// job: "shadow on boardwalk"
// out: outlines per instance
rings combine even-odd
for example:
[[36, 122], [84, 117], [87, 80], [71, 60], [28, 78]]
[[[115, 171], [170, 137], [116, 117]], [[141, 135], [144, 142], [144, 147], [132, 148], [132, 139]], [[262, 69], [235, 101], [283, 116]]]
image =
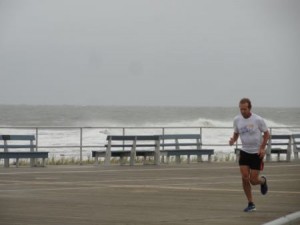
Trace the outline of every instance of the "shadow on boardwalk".
[[259, 186], [253, 187], [254, 199], [258, 211], [251, 213], [242, 212], [247, 203], [242, 190], [239, 172], [237, 163], [210, 163], [152, 166], [105, 166], [49, 166], [45, 168], [0, 168], [0, 225], [53, 225], [62, 224], [91, 225], [98, 224], [113, 225], [126, 224], [135, 225], [170, 224], [174, 225], [197, 224], [213, 225], [224, 224], [254, 225], [264, 223], [293, 212], [300, 210], [300, 163], [267, 163], [264, 172], [268, 178], [270, 190], [267, 196], [262, 196], [259, 191]]

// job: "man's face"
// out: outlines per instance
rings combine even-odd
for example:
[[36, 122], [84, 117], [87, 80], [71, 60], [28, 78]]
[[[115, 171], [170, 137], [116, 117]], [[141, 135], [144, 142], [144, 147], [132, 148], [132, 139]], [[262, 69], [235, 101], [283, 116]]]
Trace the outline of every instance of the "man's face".
[[249, 118], [251, 114], [251, 111], [250, 111], [248, 103], [243, 103], [239, 105], [240, 109], [240, 111], [243, 117], [245, 118]]

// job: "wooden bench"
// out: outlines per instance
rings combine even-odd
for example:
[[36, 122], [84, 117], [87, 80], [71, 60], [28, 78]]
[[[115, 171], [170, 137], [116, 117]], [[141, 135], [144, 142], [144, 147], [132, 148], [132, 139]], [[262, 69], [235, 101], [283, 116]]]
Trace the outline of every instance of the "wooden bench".
[[[0, 135], [0, 141], [3, 141], [3, 143], [0, 147], [0, 148], [4, 149], [4, 151], [0, 153], [0, 159], [4, 159], [4, 167], [9, 167], [9, 159], [16, 159], [16, 165], [18, 168], [19, 164], [19, 159], [21, 158], [25, 158], [30, 159], [30, 164], [32, 167], [35, 166], [35, 159], [41, 158], [43, 162], [43, 166], [45, 166], [45, 159], [48, 158], [48, 152], [38, 152], [33, 150], [37, 147], [36, 146], [33, 142], [35, 140], [35, 136], [33, 135]], [[30, 151], [8, 151], [11, 149], [30, 149]], [[29, 140], [29, 144], [14, 144], [14, 142], [25, 142]], [[7, 143], [10, 142], [9, 144]]]
[[92, 157], [95, 157], [95, 163], [98, 164], [99, 162], [98, 157], [105, 157], [104, 161], [105, 165], [109, 165], [112, 157], [119, 157], [121, 165], [126, 163], [124, 159], [130, 157], [130, 165], [134, 165], [137, 157], [143, 157], [145, 162], [146, 157], [150, 156], [154, 156], [154, 164], [159, 164], [160, 153], [159, 150], [160, 149], [159, 144], [159, 135], [142, 135], [138, 136], [134, 135], [107, 135], [107, 141], [106, 150], [96, 151], [92, 151]]
[[299, 159], [298, 154], [300, 151], [300, 134], [294, 134], [292, 135], [293, 145], [294, 159], [297, 160]]
[[202, 148], [202, 144], [201, 135], [199, 134], [174, 134], [170, 135], [161, 135], [160, 138], [160, 145], [161, 149], [160, 152], [164, 162], [164, 157], [166, 157], [167, 161], [168, 164], [170, 156], [175, 156], [176, 160], [175, 159], [176, 163], [181, 163], [181, 156], [186, 156], [187, 158], [187, 163], [190, 163], [190, 157], [193, 156], [197, 156], [197, 161], [199, 162], [203, 161], [202, 158], [203, 154], [208, 156], [208, 161], [211, 161], [211, 157], [214, 153], [214, 149], [204, 149]]
[[270, 136], [267, 147], [266, 156], [266, 162], [271, 161], [271, 155], [273, 154], [277, 154], [277, 159], [279, 162], [280, 158], [280, 154], [286, 154], [286, 161], [290, 161], [291, 159], [291, 135], [270, 135]]
[[130, 165], [134, 165], [136, 157], [144, 157], [144, 163], [147, 156], [154, 157], [154, 164], [158, 165], [160, 162], [160, 157], [161, 155], [164, 163], [165, 156], [168, 164], [171, 156], [176, 156], [176, 162], [180, 164], [181, 156], [187, 156], [187, 162], [190, 163], [190, 156], [197, 156], [198, 162], [203, 161], [202, 158], [203, 154], [208, 156], [208, 161], [211, 161], [211, 157], [214, 153], [214, 149], [203, 149], [202, 146], [201, 135], [197, 134], [176, 134], [172, 135], [145, 135], [141, 136], [129, 135], [117, 135], [107, 136], [108, 145], [105, 144], [106, 150], [92, 151], [92, 157], [95, 157], [95, 163], [98, 164], [99, 162], [99, 157], [103, 157], [106, 165], [110, 164], [111, 157], [120, 157], [121, 164], [125, 164], [124, 159], [130, 157]]

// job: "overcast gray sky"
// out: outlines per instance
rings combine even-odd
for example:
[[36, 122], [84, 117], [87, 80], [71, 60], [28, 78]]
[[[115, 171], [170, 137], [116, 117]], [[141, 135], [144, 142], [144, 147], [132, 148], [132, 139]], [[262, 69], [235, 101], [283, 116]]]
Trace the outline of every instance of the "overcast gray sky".
[[300, 1], [294, 0], [133, 0], [0, 0], [0, 104], [43, 104], [110, 105], [163, 105], [190, 106], [237, 106], [240, 97], [250, 97], [256, 106], [283, 107], [300, 107]]

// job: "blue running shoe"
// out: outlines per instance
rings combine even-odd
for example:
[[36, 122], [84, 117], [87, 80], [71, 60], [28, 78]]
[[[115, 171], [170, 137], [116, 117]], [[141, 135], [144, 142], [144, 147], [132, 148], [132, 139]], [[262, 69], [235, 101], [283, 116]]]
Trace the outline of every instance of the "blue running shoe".
[[261, 177], [265, 179], [265, 181], [262, 185], [261, 183], [261, 191], [262, 195], [266, 195], [268, 191], [268, 189], [267, 180], [265, 176], [263, 176]]
[[252, 212], [256, 210], [256, 208], [254, 204], [253, 203], [249, 203], [248, 205], [244, 210], [244, 212]]

